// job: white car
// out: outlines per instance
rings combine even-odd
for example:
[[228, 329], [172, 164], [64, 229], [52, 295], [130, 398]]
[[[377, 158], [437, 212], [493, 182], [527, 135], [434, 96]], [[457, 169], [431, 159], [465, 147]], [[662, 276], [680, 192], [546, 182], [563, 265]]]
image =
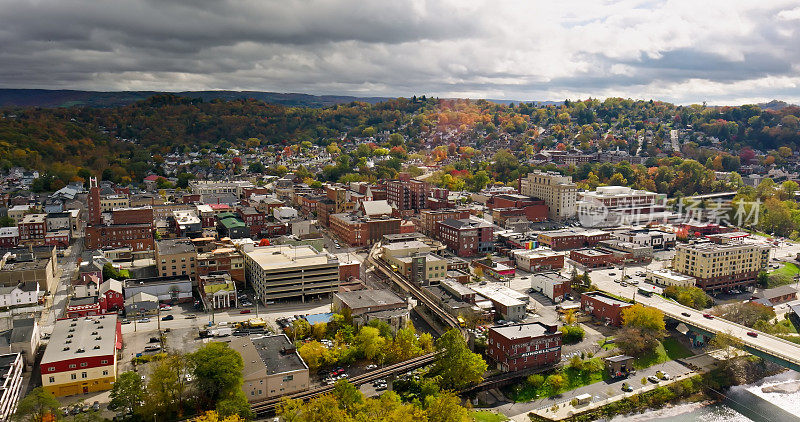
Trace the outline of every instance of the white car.
[[367, 365], [365, 369], [368, 370], [372, 370], [377, 368], [377, 365], [373, 364], [369, 364], [371, 365]]

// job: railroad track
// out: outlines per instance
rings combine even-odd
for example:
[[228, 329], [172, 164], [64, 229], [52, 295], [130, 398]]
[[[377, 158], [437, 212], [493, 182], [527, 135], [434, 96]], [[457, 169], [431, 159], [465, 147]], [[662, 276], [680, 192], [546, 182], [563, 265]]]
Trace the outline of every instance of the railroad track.
[[459, 328], [459, 323], [457, 319], [439, 306], [436, 302], [431, 299], [415, 285], [401, 276], [397, 274], [384, 262], [369, 255], [368, 260], [394, 281], [399, 284], [407, 291], [411, 293], [417, 299], [430, 309], [446, 324], [452, 328]]
[[[347, 379], [352, 384], [359, 385], [374, 381], [397, 373], [409, 371], [430, 364], [435, 360], [437, 353], [434, 352], [391, 365], [357, 376]], [[282, 397], [254, 403], [250, 406], [257, 416], [261, 416], [274, 413], [282, 398]], [[327, 385], [285, 396], [294, 399], [300, 399], [305, 401], [333, 391], [334, 385]]]

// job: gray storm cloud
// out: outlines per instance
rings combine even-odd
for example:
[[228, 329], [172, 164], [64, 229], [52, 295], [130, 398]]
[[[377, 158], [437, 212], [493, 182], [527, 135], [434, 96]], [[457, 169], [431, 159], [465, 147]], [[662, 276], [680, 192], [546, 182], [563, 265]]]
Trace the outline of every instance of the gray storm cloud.
[[396, 96], [417, 94], [532, 100], [617, 96], [660, 99], [678, 102], [740, 103], [775, 98], [793, 101], [800, 99], [799, 9], [794, 2], [709, 2], [699, 9], [696, 2], [652, 2], [628, 1], [605, 3], [588, 0], [575, 2], [487, 1], [306, 1], [112, 0], [101, 2], [90, 0], [0, 1], [0, 86], [8, 88], [43, 88], [109, 90], [185, 90], [232, 89], [331, 94]]

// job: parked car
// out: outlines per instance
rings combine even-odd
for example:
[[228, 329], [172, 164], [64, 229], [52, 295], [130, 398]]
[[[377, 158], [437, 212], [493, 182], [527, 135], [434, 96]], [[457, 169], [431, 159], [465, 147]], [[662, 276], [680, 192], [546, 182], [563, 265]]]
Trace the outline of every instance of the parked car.
[[145, 346], [144, 351], [146, 352], [157, 351], [161, 349], [162, 348], [158, 345], [147, 345], [149, 346]]
[[622, 390], [628, 392], [634, 391], [633, 390], [633, 388], [626, 382], [622, 384]]
[[81, 407], [81, 411], [84, 413], [85, 413], [89, 412], [92, 408], [90, 404], [85, 404]]
[[670, 380], [671, 378], [671, 376], [667, 373], [661, 373], [659, 377], [662, 380]]
[[681, 315], [687, 317], [692, 317], [690, 316], [692, 315], [687, 312], [681, 312]]
[[92, 409], [95, 411], [99, 411], [100, 409], [100, 405], [99, 401], [94, 401], [93, 406], [92, 404]]
[[148, 318], [141, 318], [136, 322], [141, 323], [146, 323], [150, 322], [150, 319]]
[[628, 283], [626, 282], [622, 282], [619, 284], [623, 287], [627, 287], [628, 285]]
[[652, 376], [647, 377], [647, 380], [653, 383], [657, 384], [659, 383], [659, 379], [655, 376], [651, 375]]
[[754, 337], [758, 337], [758, 333], [754, 332], [750, 331], [752, 332], [749, 332], [745, 333], [749, 336]]
[[168, 311], [172, 310], [172, 307], [169, 305], [164, 305], [159, 308], [163, 311]]
[[714, 319], [714, 316], [710, 314], [706, 313], [702, 315], [704, 316], [703, 317], [707, 318], [708, 319]]
[[152, 343], [159, 343], [161, 341], [159, 337], [150, 337], [149, 342]]
[[615, 276], [616, 274], [615, 272], [611, 272], [607, 274], [610, 276]]
[[377, 368], [377, 365], [373, 364], [370, 364], [365, 367], [366, 370], [372, 370]]
[[244, 309], [240, 311], [240, 314], [247, 314], [251, 313], [251, 310], [249, 309]]
[[192, 319], [196, 318], [196, 315], [194, 314], [189, 314], [184, 318], [188, 319]]
[[162, 321], [169, 321], [174, 319], [174, 316], [172, 315], [168, 315], [161, 318]]
[[122, 319], [121, 324], [125, 325], [126, 324], [130, 324], [131, 322], [130, 320], [126, 319]]

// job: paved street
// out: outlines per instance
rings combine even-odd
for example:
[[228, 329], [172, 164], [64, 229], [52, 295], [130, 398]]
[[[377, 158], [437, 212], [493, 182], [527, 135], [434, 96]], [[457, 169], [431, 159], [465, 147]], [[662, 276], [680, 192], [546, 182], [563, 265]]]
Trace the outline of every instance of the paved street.
[[[575, 397], [582, 394], [592, 394], [592, 402], [596, 402], [625, 395], [636, 394], [639, 390], [652, 383], [648, 381], [643, 384], [642, 379], [655, 374], [659, 371], [663, 371], [673, 377], [692, 373], [691, 369], [675, 361], [668, 361], [637, 372], [636, 374], [626, 379], [621, 379], [611, 382], [602, 381], [551, 397], [545, 397], [522, 403], [507, 403], [491, 408], [511, 418], [523, 415], [537, 409], [550, 409], [554, 404], [568, 403]], [[622, 391], [621, 387], [625, 381], [635, 390], [629, 393]]]
[[64, 256], [58, 258], [58, 266], [60, 273], [55, 291], [51, 293], [51, 298], [48, 302], [49, 307], [43, 310], [40, 320], [40, 324], [43, 333], [50, 333], [56, 319], [62, 317], [65, 309], [71, 286], [71, 281], [77, 270], [77, 261], [83, 250], [83, 238], [77, 238], [73, 244], [65, 250]]

